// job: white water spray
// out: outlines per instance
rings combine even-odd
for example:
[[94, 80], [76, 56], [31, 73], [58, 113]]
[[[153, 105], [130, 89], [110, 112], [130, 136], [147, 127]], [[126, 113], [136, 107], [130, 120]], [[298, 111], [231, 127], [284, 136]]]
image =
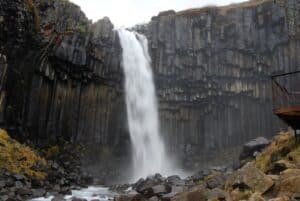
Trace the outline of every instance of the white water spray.
[[126, 95], [127, 115], [130, 134], [133, 150], [133, 172], [132, 179], [134, 180], [156, 173], [160, 173], [164, 175], [170, 174], [173, 170], [170, 160], [167, 156], [162, 138], [160, 137], [157, 103], [151, 65], [151, 59], [148, 52], [148, 42], [145, 36], [122, 29], [118, 31], [123, 52], [123, 67], [125, 75], [125, 89]]

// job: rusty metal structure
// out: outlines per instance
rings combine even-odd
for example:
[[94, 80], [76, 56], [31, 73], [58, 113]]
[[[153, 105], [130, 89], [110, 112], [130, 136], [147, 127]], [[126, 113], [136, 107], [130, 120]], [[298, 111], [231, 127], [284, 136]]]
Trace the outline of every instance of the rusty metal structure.
[[300, 129], [300, 71], [295, 71], [293, 72], [274, 75], [273, 74], [272, 78], [273, 112], [286, 123], [295, 130], [295, 135]]

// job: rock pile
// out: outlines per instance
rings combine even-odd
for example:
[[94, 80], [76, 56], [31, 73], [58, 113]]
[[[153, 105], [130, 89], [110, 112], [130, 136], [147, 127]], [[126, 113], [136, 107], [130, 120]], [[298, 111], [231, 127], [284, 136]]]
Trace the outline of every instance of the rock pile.
[[296, 142], [291, 132], [285, 132], [278, 135], [270, 142], [264, 139], [259, 138], [245, 144], [244, 149], [244, 153], [251, 153], [250, 156], [256, 151], [260, 151], [254, 159], [244, 165], [239, 169], [233, 172], [225, 167], [217, 167], [206, 170], [202, 170], [190, 177], [183, 179], [177, 176], [172, 176], [165, 178], [158, 174], [150, 176], [145, 179], [141, 179], [132, 186], [132, 191], [116, 198], [117, 201], [134, 201], [147, 200], [156, 201], [160, 200], [165, 201], [213, 201], [218, 200], [225, 201], [237, 201], [241, 200], [256, 201], [291, 201], [300, 200], [300, 144]]
[[9, 137], [9, 136], [5, 131], [0, 129], [0, 201], [6, 201], [10, 200], [21, 201], [34, 197], [39, 197], [52, 194], [57, 195], [64, 195], [70, 193], [72, 189], [83, 187], [93, 182], [92, 177], [88, 174], [81, 171], [80, 156], [75, 148], [75, 145], [68, 144], [64, 144], [61, 149], [56, 152], [47, 150], [47, 153], [44, 153], [45, 158], [41, 157], [34, 151], [27, 146], [23, 145]]

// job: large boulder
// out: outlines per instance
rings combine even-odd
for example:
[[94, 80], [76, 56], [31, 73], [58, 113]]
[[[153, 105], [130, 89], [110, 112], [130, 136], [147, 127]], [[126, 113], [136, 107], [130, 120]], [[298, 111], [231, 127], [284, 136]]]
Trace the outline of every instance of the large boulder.
[[127, 194], [125, 195], [126, 194], [118, 196], [115, 198], [115, 201], [143, 201], [146, 199], [144, 198], [143, 197], [143, 196], [139, 194]]
[[252, 140], [243, 145], [243, 149], [240, 155], [240, 160], [243, 160], [249, 158], [254, 158], [256, 152], [261, 152], [263, 148], [265, 148], [270, 142], [269, 140], [263, 137], [259, 137], [257, 138]]
[[214, 188], [216, 189], [208, 190], [207, 193], [207, 199], [212, 201], [219, 200], [230, 201], [232, 200], [229, 193], [225, 191], [218, 188]]
[[262, 194], [266, 192], [268, 190], [274, 185], [274, 181], [267, 175], [261, 171], [250, 164], [247, 164], [246, 166], [232, 174], [227, 181], [225, 187], [227, 190], [231, 191], [237, 188], [245, 188], [249, 189], [253, 192], [257, 192]]
[[149, 198], [155, 195], [160, 194], [166, 194], [171, 192], [171, 186], [165, 183], [165, 179], [159, 174], [156, 174], [152, 176], [149, 176], [145, 179], [141, 179], [134, 185], [134, 189], [139, 193]]
[[222, 188], [224, 186], [226, 178], [223, 174], [219, 173], [214, 173], [216, 174], [213, 174], [207, 177], [205, 180], [207, 187], [207, 188], [211, 189], [218, 188]]
[[171, 201], [206, 201], [207, 199], [207, 193], [205, 189], [202, 185], [198, 185], [200, 186], [196, 186], [187, 191], [180, 194], [179, 194], [171, 199]]
[[283, 171], [281, 175], [280, 174], [279, 189], [279, 194], [280, 196], [284, 196], [285, 195], [290, 196], [297, 193], [300, 193], [300, 169], [288, 169], [284, 171]]
[[183, 186], [185, 185], [185, 181], [180, 178], [179, 176], [175, 175], [167, 177], [166, 181], [169, 185], [176, 186]]

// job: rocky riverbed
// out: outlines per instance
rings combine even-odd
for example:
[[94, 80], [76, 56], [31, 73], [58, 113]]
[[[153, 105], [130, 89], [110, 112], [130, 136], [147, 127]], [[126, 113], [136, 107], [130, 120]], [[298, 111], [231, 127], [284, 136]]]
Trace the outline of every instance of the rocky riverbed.
[[[245, 144], [241, 156], [241, 161], [240, 166], [235, 169], [231, 167], [220, 166], [203, 169], [186, 178], [181, 178], [176, 175], [165, 177], [157, 173], [157, 174], [140, 179], [133, 184], [124, 184], [107, 186], [107, 187], [93, 185], [91, 176], [86, 174], [81, 170], [80, 165], [66, 159], [56, 162], [53, 157], [47, 160], [39, 156], [37, 151], [31, 151], [38, 157], [45, 160], [45, 166], [41, 165], [37, 166], [32, 163], [28, 170], [23, 169], [17, 173], [14, 169], [8, 170], [9, 167], [4, 167], [4, 163], [0, 163], [1, 168], [0, 175], [0, 201], [21, 201], [25, 200], [42, 201], [102, 201], [106, 200], [127, 201], [135, 201], [144, 200], [156, 201], [161, 200], [166, 201], [170, 200], [175, 201], [230, 200], [234, 201], [241, 200], [270, 200], [275, 201], [296, 200], [300, 200], [300, 144], [295, 141], [292, 131], [283, 132], [276, 136], [271, 141], [261, 138], [255, 139]], [[23, 148], [27, 147], [8, 137], [5, 131], [2, 130], [2, 139], [0, 149], [0, 158], [3, 162], [3, 152], [8, 146], [3, 140], [3, 136], [16, 147]], [[15, 158], [17, 167], [21, 165], [20, 158]], [[44, 173], [44, 177], [37, 177], [37, 172]], [[62, 159], [65, 154], [56, 154], [58, 158]], [[27, 174], [31, 171], [32, 175]], [[28, 160], [23, 158], [24, 161]]]

